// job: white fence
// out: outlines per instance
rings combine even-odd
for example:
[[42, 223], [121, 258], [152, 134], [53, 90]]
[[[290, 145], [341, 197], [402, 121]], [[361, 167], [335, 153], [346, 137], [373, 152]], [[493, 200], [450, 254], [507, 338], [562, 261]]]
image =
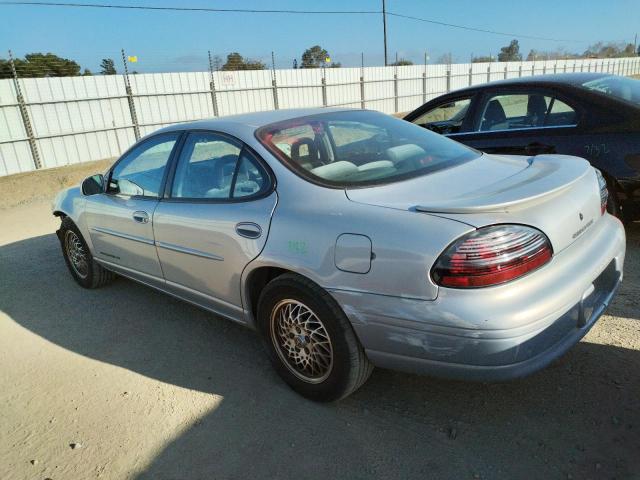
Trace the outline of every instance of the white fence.
[[315, 106], [340, 106], [375, 109], [388, 113], [410, 111], [426, 101], [451, 90], [498, 79], [566, 72], [609, 72], [613, 74], [628, 75], [640, 73], [640, 57], [614, 59], [554, 60], [550, 61], [353, 68], [202, 72], [129, 75], [130, 89], [126, 85], [127, 77], [121, 75], [0, 80], [0, 176], [117, 156], [135, 142], [137, 135], [144, 135], [168, 124], [252, 111]]

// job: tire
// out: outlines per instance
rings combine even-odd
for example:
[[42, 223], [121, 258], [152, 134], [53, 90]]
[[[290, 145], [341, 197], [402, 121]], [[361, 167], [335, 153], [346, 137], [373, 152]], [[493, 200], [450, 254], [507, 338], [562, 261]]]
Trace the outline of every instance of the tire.
[[347, 317], [334, 299], [324, 290], [306, 278], [293, 274], [284, 274], [270, 281], [261, 293], [258, 304], [258, 328], [266, 351], [276, 371], [291, 388], [304, 397], [318, 402], [330, 402], [344, 398], [359, 388], [369, 377], [373, 369]]
[[62, 247], [63, 255], [66, 264], [71, 274], [77, 283], [84, 288], [91, 289], [101, 287], [111, 282], [116, 278], [116, 274], [104, 268], [95, 261], [87, 244], [79, 230], [73, 221], [67, 217], [63, 217], [61, 226], [57, 233]]

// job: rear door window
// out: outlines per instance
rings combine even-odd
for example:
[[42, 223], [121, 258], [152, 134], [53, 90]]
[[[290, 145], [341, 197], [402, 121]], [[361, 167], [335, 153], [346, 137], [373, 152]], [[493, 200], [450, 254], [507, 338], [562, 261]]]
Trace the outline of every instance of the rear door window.
[[575, 125], [577, 112], [568, 105], [555, 97], [533, 92], [531, 93], [522, 93], [491, 96], [483, 105], [479, 128], [480, 131], [496, 131], [537, 128], [552, 126], [568, 126]]

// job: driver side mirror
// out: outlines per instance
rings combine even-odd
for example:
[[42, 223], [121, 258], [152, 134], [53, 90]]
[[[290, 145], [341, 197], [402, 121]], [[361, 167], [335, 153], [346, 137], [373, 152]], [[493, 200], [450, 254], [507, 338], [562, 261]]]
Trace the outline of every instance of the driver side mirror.
[[101, 174], [97, 174], [86, 178], [81, 185], [81, 190], [83, 195], [87, 196], [94, 195], [99, 193], [103, 193], [104, 189], [103, 187], [104, 181], [104, 176]]

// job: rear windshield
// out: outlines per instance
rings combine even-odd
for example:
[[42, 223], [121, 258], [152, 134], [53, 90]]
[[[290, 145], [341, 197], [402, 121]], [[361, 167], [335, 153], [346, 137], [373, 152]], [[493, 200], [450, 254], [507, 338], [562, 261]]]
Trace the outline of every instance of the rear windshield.
[[265, 126], [257, 131], [257, 138], [287, 165], [305, 178], [319, 183], [337, 187], [360, 186], [392, 182], [427, 174], [477, 158], [481, 153], [408, 122], [378, 112], [362, 110], [349, 111], [331, 112], [289, 120]]
[[640, 105], [640, 80], [631, 79], [626, 77], [616, 76], [611, 76], [590, 81], [582, 84], [585, 87], [591, 90], [632, 103], [636, 105]]

